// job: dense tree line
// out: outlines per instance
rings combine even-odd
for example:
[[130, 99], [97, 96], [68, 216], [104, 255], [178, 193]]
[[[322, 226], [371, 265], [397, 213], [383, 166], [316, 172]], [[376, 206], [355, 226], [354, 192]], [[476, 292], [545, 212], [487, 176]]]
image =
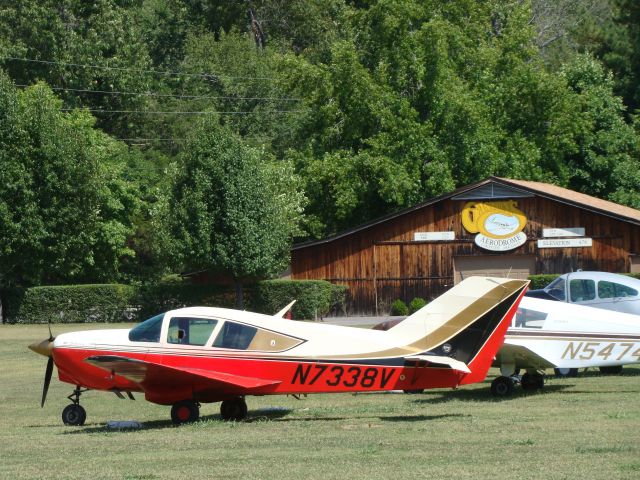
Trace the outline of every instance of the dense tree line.
[[640, 209], [640, 127], [635, 115], [640, 105], [640, 9], [633, 0], [485, 0], [222, 0], [98, 0], [0, 2], [0, 163], [0, 287], [44, 283], [147, 278], [166, 270], [216, 268], [238, 279], [270, 275], [286, 264], [290, 241], [321, 237], [492, 175], [546, 181]]

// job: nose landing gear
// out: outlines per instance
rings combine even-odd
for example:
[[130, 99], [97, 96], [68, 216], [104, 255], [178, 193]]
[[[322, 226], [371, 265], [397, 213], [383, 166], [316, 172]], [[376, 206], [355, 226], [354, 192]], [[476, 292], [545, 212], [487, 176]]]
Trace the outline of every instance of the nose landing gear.
[[88, 391], [88, 389], [83, 389], [79, 386], [77, 386], [73, 393], [67, 397], [73, 403], [65, 407], [62, 412], [62, 420], [65, 425], [76, 426], [83, 426], [86, 419], [86, 411], [79, 403], [81, 393]]

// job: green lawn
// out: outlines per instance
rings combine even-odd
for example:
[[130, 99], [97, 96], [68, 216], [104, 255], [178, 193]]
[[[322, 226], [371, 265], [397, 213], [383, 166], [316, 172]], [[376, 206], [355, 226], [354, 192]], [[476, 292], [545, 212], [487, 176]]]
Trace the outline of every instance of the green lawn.
[[[576, 379], [549, 379], [543, 392], [526, 395], [519, 390], [513, 398], [501, 401], [491, 398], [487, 383], [456, 390], [434, 390], [421, 395], [387, 394], [319, 395], [297, 400], [291, 397], [248, 397], [249, 417], [247, 422], [229, 423], [219, 420], [217, 404], [202, 406], [202, 420], [190, 426], [173, 427], [169, 419], [169, 408], [150, 404], [139, 397], [137, 401], [121, 400], [111, 393], [89, 392], [81, 398], [88, 415], [85, 427], [64, 427], [59, 416], [73, 387], [53, 379], [44, 410], [39, 405], [46, 360], [26, 349], [27, 344], [48, 336], [46, 326], [0, 326], [0, 402], [2, 409], [0, 436], [0, 478], [156, 479], [163, 478], [268, 479], [396, 479], [405, 478], [436, 479], [532, 478], [557, 479], [640, 479], [640, 368], [626, 368], [624, 376], [600, 376], [588, 373]], [[134, 431], [116, 431], [105, 428], [107, 420], [140, 420], [145, 428]], [[96, 326], [76, 325], [53, 325], [54, 334]]]

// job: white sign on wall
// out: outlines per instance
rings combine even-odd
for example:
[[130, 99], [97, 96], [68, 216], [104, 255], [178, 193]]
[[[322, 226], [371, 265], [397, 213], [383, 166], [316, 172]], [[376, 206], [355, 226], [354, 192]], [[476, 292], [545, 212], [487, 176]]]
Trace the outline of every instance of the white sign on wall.
[[585, 233], [585, 227], [568, 227], [566, 228], [547, 228], [543, 229], [543, 237], [584, 237]]
[[539, 239], [537, 244], [538, 248], [558, 248], [581, 247], [592, 247], [592, 238], [576, 238], [574, 239]]
[[474, 241], [476, 245], [487, 250], [498, 251], [509, 251], [522, 245], [527, 241], [527, 236], [523, 232], [519, 232], [515, 235], [507, 238], [493, 238], [480, 234], [476, 235]]
[[414, 241], [438, 241], [455, 240], [455, 231], [446, 231], [444, 232], [414, 232]]

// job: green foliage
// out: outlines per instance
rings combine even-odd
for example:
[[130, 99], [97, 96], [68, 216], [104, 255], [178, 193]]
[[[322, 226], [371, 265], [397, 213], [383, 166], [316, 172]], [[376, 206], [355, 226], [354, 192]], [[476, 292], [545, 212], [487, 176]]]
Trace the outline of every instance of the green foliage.
[[529, 289], [541, 289], [545, 287], [549, 284], [560, 275], [558, 274], [541, 274], [537, 275], [530, 275], [528, 278], [530, 281]]
[[[28, 0], [4, 4], [0, 18], [0, 64], [7, 74], [0, 79], [0, 266], [0, 285], [156, 279], [166, 268], [215, 268], [243, 278], [271, 276], [285, 265], [291, 238], [323, 237], [492, 175], [550, 182], [640, 209], [640, 121], [633, 115], [640, 102], [640, 7], [632, 0], [534, 0], [530, 2], [387, 0], [349, 2], [342, 0], [274, 0], [211, 2], [180, 0], [62, 2]], [[95, 129], [136, 144], [130, 148]], [[59, 110], [76, 107], [92, 109], [67, 113]], [[33, 86], [19, 92], [11, 83]]]
[[7, 310], [6, 314], [8, 323], [66, 323], [125, 322], [136, 318], [136, 310], [133, 308], [136, 292], [134, 287], [114, 284], [102, 285], [78, 285], [35, 287], [27, 289], [10, 291], [7, 297]]
[[196, 131], [185, 154], [170, 196], [167, 200], [165, 215], [158, 228], [166, 230], [167, 250], [174, 254], [174, 260], [192, 270], [211, 269], [224, 272], [241, 282], [249, 278], [273, 276], [288, 267], [291, 239], [297, 232], [304, 197], [297, 189], [297, 178], [288, 164], [274, 162], [262, 152], [243, 143], [239, 137], [219, 124], [216, 118], [202, 122]]
[[422, 298], [417, 297], [413, 299], [412, 299], [409, 305], [409, 313], [412, 314], [416, 312], [428, 304], [426, 300]]
[[257, 283], [255, 294], [255, 299], [252, 307], [257, 311], [267, 314], [274, 314], [279, 311], [292, 301], [297, 300], [292, 310], [293, 318], [298, 319], [318, 319], [324, 317], [333, 309], [344, 310], [344, 304], [347, 287], [340, 285], [335, 285], [325, 281], [301, 280], [296, 281], [288, 280], [265, 280]]
[[121, 258], [135, 254], [126, 244], [127, 237], [133, 232], [133, 218], [138, 210], [139, 200], [136, 187], [124, 178], [129, 152], [123, 144], [94, 129], [94, 120], [88, 113], [80, 111], [65, 113], [60, 111], [61, 103], [46, 86], [39, 84], [19, 92], [4, 75], [0, 73], [0, 123], [3, 127], [0, 133], [0, 232], [0, 287], [81, 281], [111, 281], [117, 277]]
[[211, 306], [227, 308], [233, 308], [235, 301], [234, 292], [225, 287], [206, 285], [195, 285], [184, 282], [159, 282], [138, 287], [133, 302], [138, 309], [136, 319], [143, 320], [159, 313], [174, 309], [193, 306]]
[[405, 316], [409, 315], [409, 307], [407, 307], [406, 303], [400, 299], [396, 299], [391, 305], [390, 311], [390, 315], [397, 316]]

